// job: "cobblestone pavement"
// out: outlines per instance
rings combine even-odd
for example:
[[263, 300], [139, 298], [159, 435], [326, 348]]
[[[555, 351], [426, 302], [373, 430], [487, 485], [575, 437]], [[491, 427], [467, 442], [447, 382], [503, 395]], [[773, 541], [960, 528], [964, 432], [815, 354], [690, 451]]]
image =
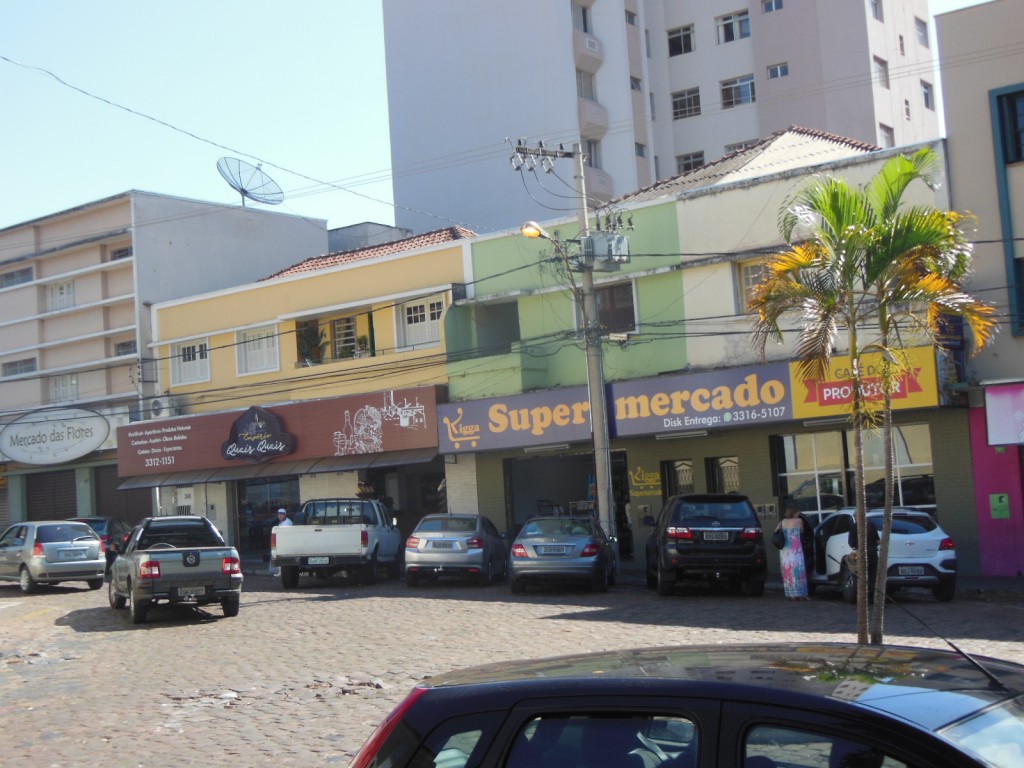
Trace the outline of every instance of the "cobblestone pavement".
[[[637, 585], [619, 586], [606, 595], [552, 588], [512, 596], [505, 583], [486, 588], [444, 583], [411, 590], [395, 581], [366, 586], [303, 579], [299, 590], [282, 591], [277, 580], [264, 575], [249, 575], [239, 617], [224, 620], [218, 606], [207, 613], [157, 606], [144, 626], [132, 625], [127, 612], [109, 609], [105, 592], [63, 585], [24, 597], [15, 586], [0, 586], [0, 719], [3, 735], [0, 764], [60, 768], [72, 766], [346, 766], [375, 725], [419, 679], [451, 669], [493, 661], [604, 649], [675, 644], [806, 640], [849, 641], [856, 639], [855, 609], [833, 596], [793, 604], [771, 589], [762, 599], [695, 591], [663, 599]], [[901, 599], [899, 606], [887, 609], [886, 642], [944, 648], [941, 633], [969, 653], [1024, 660], [1024, 607], [1019, 600], [960, 599], [943, 605], [925, 596]]]

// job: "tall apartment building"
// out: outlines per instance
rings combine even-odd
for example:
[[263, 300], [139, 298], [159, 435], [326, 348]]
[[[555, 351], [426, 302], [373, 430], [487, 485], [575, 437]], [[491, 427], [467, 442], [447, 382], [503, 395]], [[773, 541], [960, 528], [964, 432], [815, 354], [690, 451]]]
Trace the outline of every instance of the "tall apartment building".
[[[155, 303], [249, 282], [305, 258], [325, 253], [327, 242], [326, 222], [250, 208], [212, 204], [142, 192], [132, 191], [0, 229], [0, 521], [101, 514], [137, 517], [151, 512], [149, 492], [117, 494], [116, 427], [132, 421], [166, 414], [170, 404], [157, 397], [157, 370], [152, 349], [151, 306]], [[208, 349], [193, 352], [204, 358]]]
[[711, 161], [792, 124], [822, 130], [886, 148], [938, 138], [933, 34], [926, 0], [516, 0], [446, 0], [443, 4], [404, 0], [383, 0], [396, 225], [423, 232], [454, 221], [481, 233], [509, 228], [529, 219], [548, 220], [571, 214], [575, 205], [572, 161], [553, 160], [553, 173], [512, 171], [510, 139], [544, 140], [549, 148], [580, 142], [587, 158], [586, 183], [592, 206]]

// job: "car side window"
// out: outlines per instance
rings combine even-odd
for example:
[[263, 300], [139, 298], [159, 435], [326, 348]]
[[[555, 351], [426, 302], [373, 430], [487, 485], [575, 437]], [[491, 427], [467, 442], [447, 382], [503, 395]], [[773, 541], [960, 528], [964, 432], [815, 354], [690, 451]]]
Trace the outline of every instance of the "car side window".
[[749, 730], [744, 741], [744, 768], [774, 768], [779, 765], [791, 768], [910, 768], [908, 764], [872, 745], [841, 737], [773, 725], [761, 725]]
[[[492, 742], [504, 716], [504, 712], [481, 712], [449, 719], [436, 727], [418, 747], [408, 764], [408, 768], [462, 768], [479, 765], [485, 752]], [[393, 759], [377, 759], [376, 765], [383, 766], [404, 764], [400, 754], [396, 754]], [[402, 749], [401, 739], [396, 739], [396, 751], [400, 753]]]
[[561, 714], [535, 717], [525, 724], [514, 739], [505, 768], [562, 768], [566, 766], [587, 766], [591, 768], [643, 768], [656, 765], [668, 768], [691, 768], [698, 764], [698, 736], [694, 721], [679, 716], [582, 714], [569, 715]]

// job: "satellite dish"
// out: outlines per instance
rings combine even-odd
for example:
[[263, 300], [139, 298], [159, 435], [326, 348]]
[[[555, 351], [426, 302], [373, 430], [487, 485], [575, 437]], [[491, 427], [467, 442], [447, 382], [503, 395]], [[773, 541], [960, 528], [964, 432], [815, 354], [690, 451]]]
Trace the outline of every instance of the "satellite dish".
[[241, 194], [243, 207], [246, 197], [256, 202], [274, 205], [282, 203], [284, 198], [281, 188], [258, 167], [236, 158], [222, 157], [217, 162], [217, 169], [230, 186]]

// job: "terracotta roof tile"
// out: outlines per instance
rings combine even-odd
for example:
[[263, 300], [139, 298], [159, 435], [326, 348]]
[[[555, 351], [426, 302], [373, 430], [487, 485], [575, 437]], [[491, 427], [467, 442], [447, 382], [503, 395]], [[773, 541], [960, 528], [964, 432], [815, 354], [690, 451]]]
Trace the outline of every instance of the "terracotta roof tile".
[[476, 237], [476, 232], [457, 226], [453, 226], [365, 248], [327, 254], [307, 259], [264, 278], [260, 281], [268, 280], [305, 273], [318, 271], [355, 262], [365, 261], [385, 256], [469, 238]]

